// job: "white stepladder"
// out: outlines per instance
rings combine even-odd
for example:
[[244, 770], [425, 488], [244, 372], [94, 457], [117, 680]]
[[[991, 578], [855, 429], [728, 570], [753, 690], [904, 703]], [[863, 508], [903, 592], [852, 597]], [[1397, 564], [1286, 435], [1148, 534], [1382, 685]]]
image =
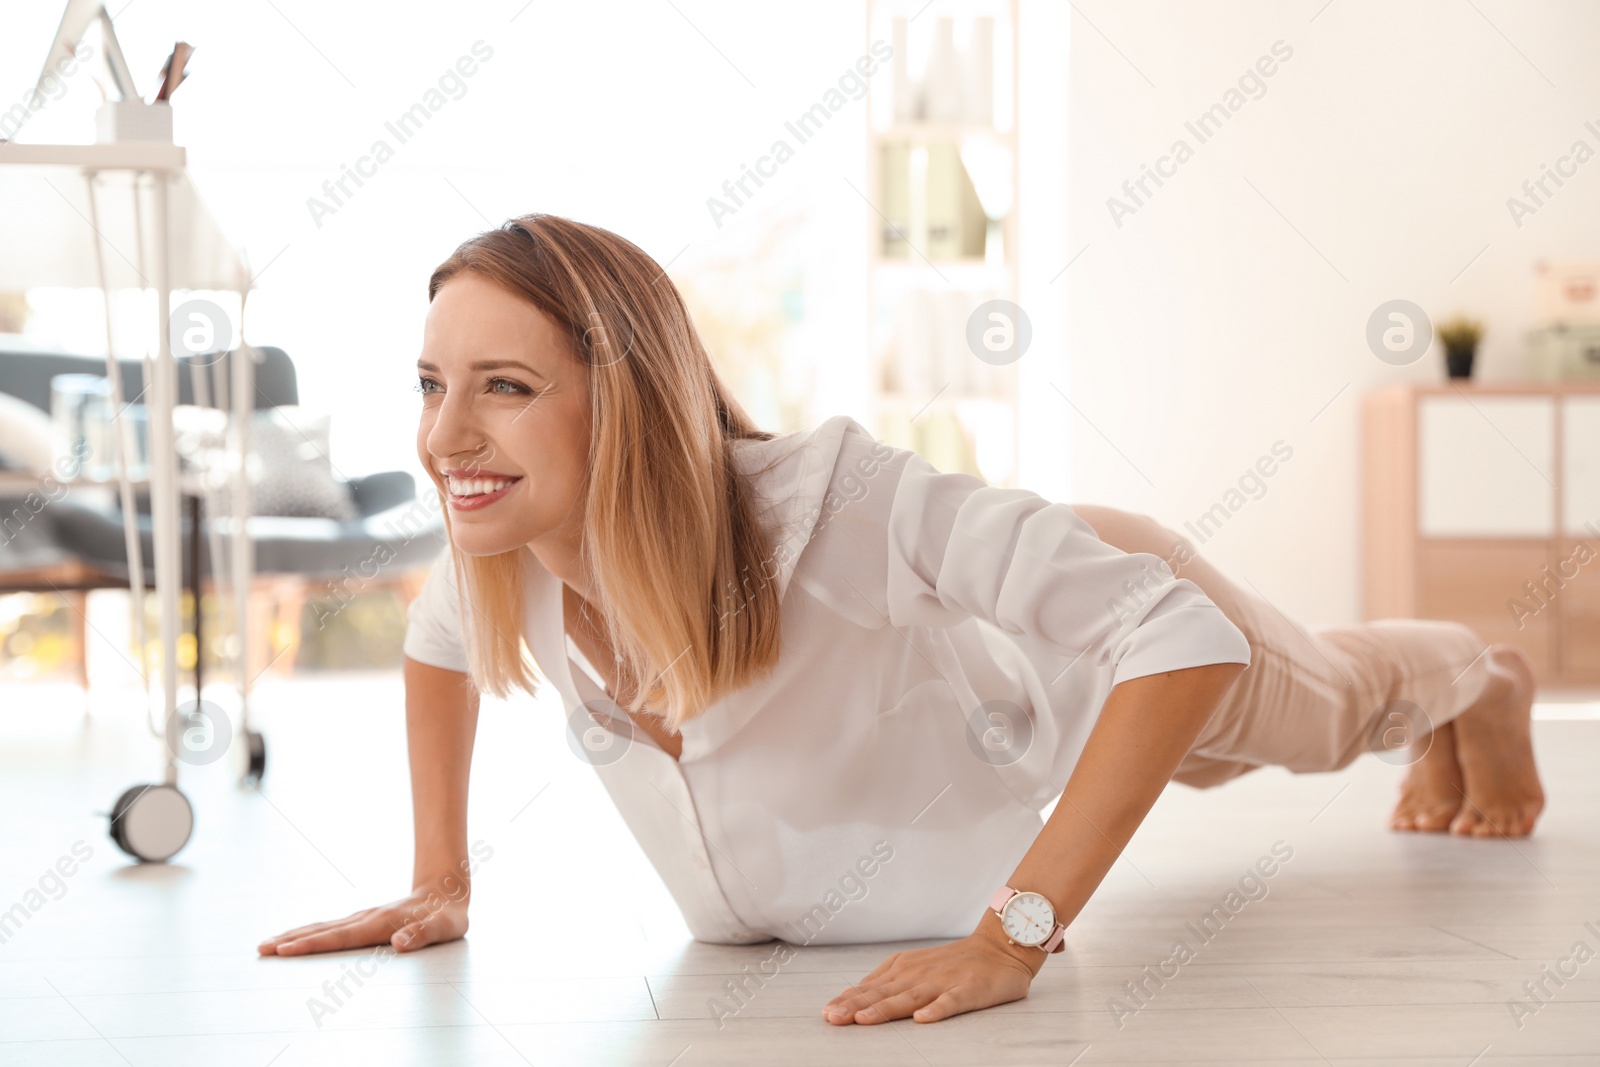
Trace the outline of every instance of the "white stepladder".
[[[194, 828], [194, 809], [177, 782], [191, 732], [224, 729], [240, 764], [241, 783], [258, 783], [265, 769], [265, 742], [249, 725], [250, 693], [248, 603], [255, 558], [249, 532], [249, 426], [254, 407], [254, 350], [243, 341], [243, 309], [252, 284], [248, 266], [208, 213], [186, 173], [186, 151], [172, 142], [170, 103], [142, 103], [101, 0], [69, 0], [39, 82], [40, 88], [71, 59], [90, 24], [99, 21], [104, 57], [123, 99], [102, 105], [100, 143], [91, 145], [0, 144], [0, 288], [24, 289], [35, 286], [98, 287], [104, 295], [117, 475], [148, 725], [165, 747], [161, 781], [134, 785], [118, 796], [109, 813], [109, 835], [122, 850], [140, 861], [165, 862], [187, 845]], [[222, 361], [206, 376], [189, 360], [196, 404], [208, 404], [212, 382], [230, 407], [224, 452], [232, 508], [227, 523], [209, 522], [211, 559], [220, 572], [225, 559], [234, 607], [240, 725], [235, 736], [226, 716], [200, 699], [200, 578], [198, 510], [191, 545], [197, 664], [194, 700], [179, 708], [178, 697], [181, 561], [180, 483], [173, 416], [179, 394], [173, 337], [187, 353]], [[161, 723], [151, 717], [145, 626], [142, 545], [129, 456], [136, 454], [132, 420], [123, 418], [126, 404], [112, 330], [112, 291], [155, 289], [158, 324], [156, 353], [144, 357], [151, 529], [161, 651]], [[172, 320], [173, 291], [235, 291], [240, 301], [239, 343], [229, 352], [189, 344], [193, 323]], [[226, 526], [230, 551], [224, 554], [221, 527]]]

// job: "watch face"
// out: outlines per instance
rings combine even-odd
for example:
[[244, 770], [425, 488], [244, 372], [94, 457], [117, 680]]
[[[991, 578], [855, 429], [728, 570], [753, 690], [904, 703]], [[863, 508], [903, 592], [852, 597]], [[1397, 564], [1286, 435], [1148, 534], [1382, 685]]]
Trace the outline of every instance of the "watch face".
[[1001, 914], [1003, 929], [1011, 939], [1022, 945], [1035, 946], [1042, 944], [1055, 928], [1056, 920], [1053, 906], [1043, 895], [1031, 892], [1024, 892], [1016, 895], [1005, 905]]

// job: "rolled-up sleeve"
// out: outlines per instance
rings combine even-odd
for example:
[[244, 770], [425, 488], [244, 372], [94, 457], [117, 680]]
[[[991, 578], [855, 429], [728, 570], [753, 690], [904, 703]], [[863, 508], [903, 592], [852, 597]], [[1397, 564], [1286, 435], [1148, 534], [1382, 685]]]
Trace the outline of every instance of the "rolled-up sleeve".
[[417, 596], [407, 608], [407, 626], [402, 648], [404, 655], [419, 662], [444, 669], [468, 672], [468, 662], [462, 639], [458, 592], [451, 549], [447, 543], [436, 559]]
[[1102, 540], [1072, 508], [1023, 489], [990, 486], [970, 474], [941, 472], [917, 453], [898, 449], [886, 465], [887, 489], [886, 600], [888, 622], [898, 625], [949, 626], [968, 616], [981, 617], [1008, 633], [1028, 635], [1054, 643], [1070, 656], [1100, 647], [1112, 668], [1112, 685], [1137, 677], [1222, 662], [1249, 664], [1251, 651], [1243, 634], [1195, 584], [1176, 577], [1163, 559], [1149, 553], [1126, 553]]

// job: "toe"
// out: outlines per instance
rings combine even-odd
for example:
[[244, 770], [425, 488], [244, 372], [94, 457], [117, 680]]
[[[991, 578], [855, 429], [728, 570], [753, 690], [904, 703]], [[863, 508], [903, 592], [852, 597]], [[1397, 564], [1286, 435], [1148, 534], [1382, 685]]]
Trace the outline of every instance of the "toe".
[[1455, 816], [1455, 812], [1442, 809], [1421, 812], [1414, 818], [1414, 825], [1417, 830], [1429, 832], [1437, 832], [1447, 829]]
[[1473, 836], [1483, 838], [1509, 836], [1517, 836], [1521, 818], [1514, 809], [1495, 808], [1491, 807], [1476, 812], [1476, 818], [1471, 832]]

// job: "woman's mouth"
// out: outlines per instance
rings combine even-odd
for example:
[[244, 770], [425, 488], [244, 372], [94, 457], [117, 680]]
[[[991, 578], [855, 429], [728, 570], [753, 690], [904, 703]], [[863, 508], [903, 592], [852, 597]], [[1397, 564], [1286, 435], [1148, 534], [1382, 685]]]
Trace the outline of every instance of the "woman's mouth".
[[447, 476], [446, 483], [449, 504], [454, 509], [463, 511], [480, 509], [491, 505], [503, 497], [513, 486], [521, 481], [522, 477], [505, 477], [501, 476], [466, 478]]

